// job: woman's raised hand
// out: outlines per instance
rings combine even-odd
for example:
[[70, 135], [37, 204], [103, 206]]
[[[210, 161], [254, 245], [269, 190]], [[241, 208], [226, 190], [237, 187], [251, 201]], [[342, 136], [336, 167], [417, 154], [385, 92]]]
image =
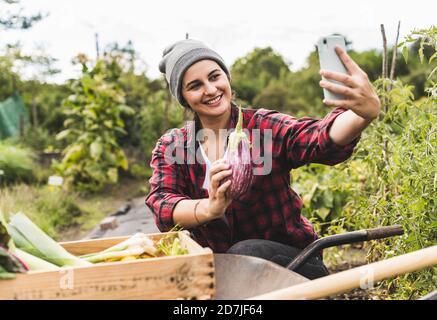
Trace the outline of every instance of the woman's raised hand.
[[336, 46], [336, 52], [342, 61], [348, 72], [348, 75], [332, 71], [322, 70], [319, 72], [324, 78], [334, 80], [344, 84], [344, 86], [332, 83], [324, 80], [320, 81], [320, 86], [334, 93], [341, 94], [347, 98], [344, 100], [324, 100], [324, 103], [329, 106], [337, 107], [341, 107], [352, 110], [354, 113], [367, 120], [373, 120], [379, 115], [381, 107], [379, 99], [369, 80], [367, 75], [350, 57], [342, 48]]
[[218, 218], [224, 215], [228, 206], [229, 206], [233, 200], [226, 195], [227, 189], [231, 186], [231, 180], [227, 181], [221, 185], [220, 184], [221, 181], [232, 174], [232, 171], [229, 166], [224, 159], [219, 159], [212, 163], [209, 173], [210, 180], [209, 189], [209, 200], [208, 213], [211, 218]]

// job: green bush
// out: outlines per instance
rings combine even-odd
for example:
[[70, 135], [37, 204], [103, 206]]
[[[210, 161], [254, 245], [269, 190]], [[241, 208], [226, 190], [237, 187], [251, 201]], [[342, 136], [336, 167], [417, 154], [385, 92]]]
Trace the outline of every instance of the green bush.
[[363, 186], [364, 177], [363, 170], [356, 161], [340, 164], [334, 167], [331, 167], [319, 164], [311, 164], [292, 171], [292, 179], [291, 183], [293, 188], [302, 198], [303, 203], [302, 214], [308, 218], [314, 225], [318, 233], [322, 236], [326, 235], [332, 232], [332, 223], [336, 223], [343, 217], [345, 206], [353, 199]]
[[[423, 99], [418, 102], [413, 102], [409, 94], [412, 89], [397, 82], [390, 94], [390, 108], [382, 121], [376, 121], [365, 131], [351, 160], [335, 167], [315, 165], [306, 166], [293, 171], [293, 187], [302, 197], [304, 204], [302, 213], [314, 223], [316, 229], [322, 236], [349, 231], [399, 224], [403, 226], [405, 232], [404, 236], [365, 243], [369, 263], [414, 251], [437, 244], [437, 116], [436, 101], [432, 99]], [[437, 279], [437, 267], [411, 273], [383, 282], [375, 289], [375, 294], [382, 294], [385, 298], [416, 299], [433, 290]]]
[[59, 152], [62, 148], [62, 143], [56, 139], [55, 135], [51, 134], [48, 130], [43, 127], [36, 127], [26, 131], [24, 135], [20, 138], [20, 142], [29, 148], [33, 150], [41, 152], [45, 151], [54, 152]]
[[14, 183], [25, 182], [35, 182], [35, 174], [34, 170], [36, 166], [35, 157], [34, 153], [31, 150], [21, 146], [4, 142], [0, 142], [0, 186]]
[[77, 195], [64, 191], [58, 188], [48, 187], [37, 187], [23, 184], [19, 184], [9, 188], [0, 190], [0, 210], [6, 214], [10, 214], [22, 211], [32, 219], [38, 226], [52, 237], [57, 238], [62, 231], [71, 226], [79, 222], [81, 218], [86, 212], [77, 205]]
[[[378, 79], [374, 84], [386, 109], [382, 114], [381, 119], [375, 121], [363, 132], [362, 137], [351, 160], [339, 166], [333, 167], [306, 166], [293, 173], [293, 184], [303, 198], [306, 207], [303, 212], [316, 224], [317, 229], [324, 231], [328, 234], [398, 224], [402, 225], [406, 234], [402, 236], [366, 243], [368, 262], [385, 259], [414, 251], [437, 244], [437, 91], [436, 80], [437, 72], [432, 73], [429, 77], [428, 97], [414, 101], [414, 87], [402, 84], [400, 80], [391, 82], [387, 79]], [[437, 267], [411, 273], [380, 283], [374, 292], [388, 298], [416, 299], [435, 289], [437, 278]], [[437, 49], [437, 28], [419, 31], [415, 35], [426, 35], [421, 39]], [[406, 37], [412, 42], [417, 40], [411, 37]], [[388, 84], [393, 88], [387, 91]], [[322, 224], [328, 221], [328, 226]]]
[[130, 171], [133, 177], [137, 179], [146, 179], [150, 178], [152, 174], [152, 170], [150, 167], [143, 164], [133, 164], [131, 167]]
[[144, 152], [146, 164], [149, 161], [153, 150], [154, 149], [159, 138], [169, 129], [182, 126], [184, 122], [184, 112], [182, 107], [173, 101], [168, 101], [168, 93], [160, 90], [159, 92], [152, 94], [148, 103], [141, 111], [139, 115], [139, 124], [138, 131], [141, 132], [142, 137], [140, 147]]
[[117, 183], [119, 176], [119, 169], [128, 170], [128, 162], [124, 152], [117, 142], [117, 135], [125, 134], [124, 123], [120, 115], [124, 113], [131, 114], [133, 110], [125, 105], [124, 94], [117, 84], [116, 80], [120, 73], [119, 67], [112, 60], [104, 59], [97, 61], [93, 69], [89, 71], [85, 60], [81, 60], [83, 74], [81, 78], [72, 82], [71, 87], [73, 94], [64, 101], [65, 114], [67, 118], [64, 123], [65, 129], [57, 135], [58, 140], [68, 140], [68, 145], [63, 152], [64, 157], [60, 163], [56, 163], [54, 167], [65, 179], [68, 185], [74, 186], [79, 191], [95, 192], [103, 189], [106, 185]]
[[[406, 235], [383, 241], [369, 243], [369, 257], [371, 261], [387, 258], [437, 244], [437, 191], [436, 187], [437, 175], [437, 116], [436, 101], [432, 99], [414, 103], [409, 101], [408, 92], [412, 89], [397, 83], [395, 89], [390, 92], [390, 108], [382, 121], [376, 123], [368, 132], [359, 149], [368, 153], [361, 163], [368, 176], [365, 190], [357, 196], [347, 209], [350, 215], [346, 217], [346, 224], [350, 227], [365, 228], [385, 225], [402, 224]], [[408, 274], [382, 284], [395, 298], [417, 298], [432, 290], [437, 276], [437, 268]]]

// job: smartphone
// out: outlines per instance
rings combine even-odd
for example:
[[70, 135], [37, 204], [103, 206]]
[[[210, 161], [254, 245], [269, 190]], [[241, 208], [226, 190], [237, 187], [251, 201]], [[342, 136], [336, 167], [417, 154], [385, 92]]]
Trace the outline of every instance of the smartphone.
[[[342, 48], [346, 51], [345, 37], [340, 36], [333, 35], [322, 37], [318, 40], [317, 45], [320, 67], [321, 69], [326, 70], [333, 71], [341, 73], [348, 74], [346, 69], [339, 57], [335, 51], [335, 47], [338, 46]], [[342, 95], [330, 92], [326, 89], [323, 89], [325, 99], [334, 100], [342, 100], [347, 99]], [[337, 81], [328, 79], [322, 78], [323, 80], [331, 82], [336, 84], [343, 85]]]

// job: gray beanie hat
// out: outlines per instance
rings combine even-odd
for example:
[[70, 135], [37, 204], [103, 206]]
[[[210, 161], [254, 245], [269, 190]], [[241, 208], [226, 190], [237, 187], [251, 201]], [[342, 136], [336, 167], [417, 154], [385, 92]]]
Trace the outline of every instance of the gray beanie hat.
[[169, 88], [172, 95], [178, 100], [181, 105], [187, 106], [181, 91], [183, 75], [189, 67], [200, 60], [208, 59], [217, 62], [229, 78], [230, 78], [229, 72], [222, 58], [214, 51], [207, 46], [207, 45], [200, 41], [192, 39], [187, 39], [185, 40], [179, 41], [165, 48], [162, 59], [159, 64], [159, 70], [165, 74], [166, 79], [169, 84]]

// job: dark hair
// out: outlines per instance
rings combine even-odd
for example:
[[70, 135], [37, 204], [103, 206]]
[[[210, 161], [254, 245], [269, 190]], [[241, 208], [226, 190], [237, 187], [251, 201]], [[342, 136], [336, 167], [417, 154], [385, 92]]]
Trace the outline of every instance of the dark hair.
[[[194, 117], [193, 120], [195, 120], [196, 114], [185, 100], [183, 96], [182, 92], [180, 92], [181, 100], [180, 104], [185, 108], [190, 111], [194, 113]], [[231, 83], [231, 76], [224, 70], [220, 64], [218, 64], [220, 69], [225, 73], [228, 78], [230, 85]], [[231, 103], [234, 102], [236, 96], [236, 92], [231, 89], [232, 94], [231, 99]], [[169, 86], [167, 82], [167, 87], [169, 90]], [[217, 63], [217, 61], [213, 60], [211, 61], [213, 61]], [[209, 59], [204, 59], [207, 60], [211, 60]], [[181, 90], [182, 90], [182, 88], [178, 89]]]

